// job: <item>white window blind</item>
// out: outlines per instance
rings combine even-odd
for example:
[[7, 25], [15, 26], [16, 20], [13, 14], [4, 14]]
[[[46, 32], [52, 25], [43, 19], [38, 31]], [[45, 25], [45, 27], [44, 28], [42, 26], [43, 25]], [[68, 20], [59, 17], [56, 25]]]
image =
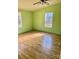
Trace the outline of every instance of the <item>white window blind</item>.
[[45, 13], [45, 27], [50, 28], [52, 27], [53, 19], [53, 13], [52, 12], [49, 12]]
[[21, 12], [18, 12], [18, 27], [21, 28], [22, 26], [22, 21]]

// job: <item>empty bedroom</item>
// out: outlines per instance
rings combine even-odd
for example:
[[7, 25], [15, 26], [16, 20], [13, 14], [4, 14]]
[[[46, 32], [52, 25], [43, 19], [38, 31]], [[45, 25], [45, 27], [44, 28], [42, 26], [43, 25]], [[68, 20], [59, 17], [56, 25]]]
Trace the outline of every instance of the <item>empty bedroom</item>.
[[17, 59], [60, 59], [61, 51], [61, 1], [59, 0], [18, 0], [18, 46], [19, 44], [18, 54], [19, 58]]

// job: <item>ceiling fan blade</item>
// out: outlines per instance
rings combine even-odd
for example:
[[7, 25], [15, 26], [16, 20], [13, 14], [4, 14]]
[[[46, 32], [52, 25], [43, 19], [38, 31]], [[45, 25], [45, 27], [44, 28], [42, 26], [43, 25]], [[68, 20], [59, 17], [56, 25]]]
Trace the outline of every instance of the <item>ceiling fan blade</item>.
[[48, 2], [44, 2], [45, 4], [50, 5]]
[[42, 2], [37, 2], [32, 5], [35, 5], [40, 3]]

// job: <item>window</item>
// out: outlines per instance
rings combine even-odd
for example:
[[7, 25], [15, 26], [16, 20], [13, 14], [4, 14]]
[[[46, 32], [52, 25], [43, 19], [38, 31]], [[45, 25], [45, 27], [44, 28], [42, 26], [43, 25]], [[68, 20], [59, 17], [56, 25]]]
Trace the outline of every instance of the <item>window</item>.
[[21, 12], [19, 12], [18, 15], [18, 27], [21, 28], [22, 27], [22, 23]]
[[45, 27], [51, 28], [52, 27], [53, 17], [53, 13], [49, 12], [45, 13]]

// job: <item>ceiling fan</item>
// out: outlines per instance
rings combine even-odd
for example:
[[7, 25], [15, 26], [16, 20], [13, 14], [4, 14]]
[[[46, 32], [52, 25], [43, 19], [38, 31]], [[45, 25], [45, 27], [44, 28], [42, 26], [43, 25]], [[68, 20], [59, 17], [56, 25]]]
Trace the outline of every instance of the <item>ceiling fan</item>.
[[48, 1], [50, 0], [41, 0], [37, 2], [32, 5], [40, 4], [44, 5], [45, 4], [49, 5]]

